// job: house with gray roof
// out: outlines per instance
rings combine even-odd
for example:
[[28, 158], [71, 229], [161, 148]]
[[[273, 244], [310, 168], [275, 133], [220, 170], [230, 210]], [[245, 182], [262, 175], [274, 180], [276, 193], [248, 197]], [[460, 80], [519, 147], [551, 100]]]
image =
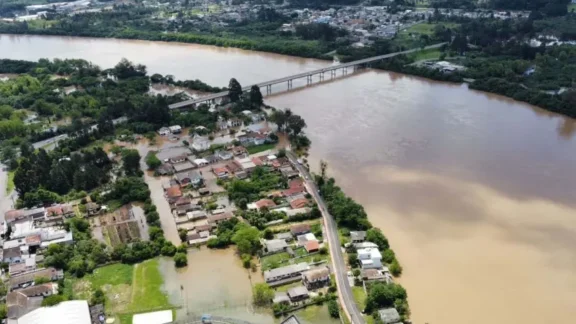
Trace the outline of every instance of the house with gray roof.
[[385, 308], [387, 309], [382, 309], [378, 310], [378, 313], [381, 320], [384, 324], [393, 324], [400, 323], [401, 319], [401, 318], [398, 312], [395, 308]]
[[297, 302], [309, 298], [309, 293], [306, 287], [302, 286], [298, 286], [296, 287], [290, 288], [287, 292], [288, 297], [289, 297], [291, 302]]
[[265, 271], [264, 272], [264, 278], [267, 283], [271, 283], [282, 280], [294, 278], [299, 279], [301, 273], [309, 269], [309, 265], [305, 262], [295, 264], [282, 267]]
[[271, 240], [265, 240], [263, 243], [264, 249], [264, 253], [267, 254], [271, 254], [283, 252], [288, 248], [288, 246], [285, 240], [281, 239], [275, 239]]
[[360, 243], [365, 241], [366, 237], [366, 232], [364, 231], [351, 231], [350, 234], [350, 238], [352, 243]]

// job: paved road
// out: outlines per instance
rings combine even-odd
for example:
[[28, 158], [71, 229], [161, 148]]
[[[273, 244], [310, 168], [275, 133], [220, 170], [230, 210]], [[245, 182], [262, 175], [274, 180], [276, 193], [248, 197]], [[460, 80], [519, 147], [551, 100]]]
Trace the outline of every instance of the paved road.
[[327, 231], [330, 251], [332, 258], [333, 267], [337, 283], [340, 301], [346, 314], [353, 324], [364, 324], [366, 323], [360, 310], [354, 300], [352, 290], [347, 277], [347, 268], [345, 264], [341, 249], [341, 244], [338, 235], [338, 231], [335, 220], [328, 212], [327, 206], [322, 198], [318, 193], [318, 189], [307, 169], [297, 163], [297, 157], [291, 152], [286, 152], [289, 158], [304, 178], [308, 191], [316, 201], [320, 210], [321, 210]]
[[[272, 80], [263, 82], [256, 84], [260, 88], [271, 85], [305, 77], [308, 76], [339, 69], [378, 61], [400, 55], [413, 53], [424, 50], [438, 48], [446, 44], [445, 42], [424, 47], [425, 48], [419, 48], [377, 56], [337, 65], [297, 74]], [[228, 95], [228, 91], [224, 91], [222, 92], [216, 93], [205, 96], [176, 103], [169, 105], [169, 109], [178, 109], [193, 105], [193, 104], [200, 103], [224, 97]], [[248, 91], [251, 89], [252, 85], [242, 88], [243, 91]]]

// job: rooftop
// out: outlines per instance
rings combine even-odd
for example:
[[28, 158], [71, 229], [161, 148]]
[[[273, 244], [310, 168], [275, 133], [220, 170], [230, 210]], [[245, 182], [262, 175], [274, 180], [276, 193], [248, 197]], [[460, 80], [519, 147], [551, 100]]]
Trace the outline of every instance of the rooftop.
[[288, 246], [285, 240], [283, 239], [275, 239], [273, 240], [268, 240], [263, 243], [268, 251], [269, 252], [273, 252], [280, 251], [287, 248]]
[[166, 193], [167, 197], [172, 198], [183, 196], [181, 190], [179, 186], [172, 186], [166, 190]]
[[351, 231], [350, 234], [351, 240], [354, 241], [360, 240], [361, 241], [365, 240], [366, 234], [366, 232], [364, 231]]
[[305, 272], [303, 272], [303, 276], [305, 277], [307, 281], [311, 281], [311, 282], [325, 278], [329, 276], [330, 274], [330, 270], [326, 265], [325, 267], [321, 267], [312, 269]]
[[56, 305], [49, 307], [41, 307], [23, 316], [18, 320], [18, 324], [50, 324], [54, 323], [54, 319], [59, 319], [56, 321], [60, 324], [91, 324], [91, 319], [89, 311], [88, 302], [85, 300], [72, 300], [70, 301], [64, 301]]
[[292, 298], [295, 297], [304, 296], [309, 294], [307, 293], [309, 293], [307, 288], [303, 286], [299, 286], [291, 288], [287, 291], [288, 296]]
[[399, 314], [397, 310], [394, 308], [385, 308], [387, 309], [382, 309], [378, 310], [378, 315], [379, 313], [380, 318], [384, 324], [390, 324], [399, 323], [401, 319]]
[[309, 267], [307, 263], [303, 262], [304, 263], [293, 264], [295, 265], [290, 265], [274, 269], [269, 270], [264, 272], [264, 277], [266, 281], [278, 277], [280, 277], [292, 274], [300, 273], [305, 270], [309, 269]]

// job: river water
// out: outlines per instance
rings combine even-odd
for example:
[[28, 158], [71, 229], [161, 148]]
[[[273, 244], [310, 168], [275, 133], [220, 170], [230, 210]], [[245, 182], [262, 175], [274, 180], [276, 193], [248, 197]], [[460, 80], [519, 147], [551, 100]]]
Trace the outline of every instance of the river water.
[[[289, 107], [306, 119], [313, 144], [310, 160], [314, 168], [320, 158], [328, 161], [330, 174], [335, 176], [346, 192], [364, 205], [370, 218], [389, 238], [404, 268], [404, 274], [400, 281], [408, 290], [413, 322], [434, 324], [479, 323], [571, 323], [576, 316], [576, 141], [576, 122], [512, 100], [469, 90], [465, 86], [446, 84], [385, 72], [367, 71], [358, 75], [268, 98], [267, 103], [277, 107]], [[83, 58], [105, 67], [112, 67], [122, 57], [147, 65], [150, 72], [169, 74], [181, 79], [197, 78], [216, 86], [225, 86], [230, 77], [237, 77], [243, 85], [310, 70], [331, 64], [327, 62], [215, 47], [169, 43], [77, 38], [0, 35], [0, 57], [36, 60], [41, 57]], [[191, 257], [190, 267], [200, 267], [227, 257], [201, 252]], [[202, 273], [196, 268], [193, 275], [180, 278], [176, 282], [214, 275], [214, 280], [222, 280], [216, 271]], [[229, 284], [249, 298], [249, 292], [239, 278]], [[202, 288], [207, 300], [222, 295], [223, 288], [213, 295]]]

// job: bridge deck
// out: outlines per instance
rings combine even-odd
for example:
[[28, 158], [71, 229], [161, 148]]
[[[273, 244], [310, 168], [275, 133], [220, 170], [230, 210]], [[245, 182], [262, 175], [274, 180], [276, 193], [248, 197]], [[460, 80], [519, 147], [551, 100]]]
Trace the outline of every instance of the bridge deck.
[[[441, 43], [429, 46], [420, 49], [420, 48], [403, 51], [368, 58], [332, 66], [311, 71], [301, 73], [260, 83], [256, 84], [259, 87], [264, 87], [297, 79], [321, 73], [368, 63], [390, 58], [396, 56], [415, 52], [428, 49], [438, 48], [447, 43]], [[177, 109], [188, 106], [224, 97], [228, 95], [228, 91], [221, 92], [207, 95], [197, 99], [192, 99], [169, 105], [169, 109]], [[242, 88], [243, 91], [249, 91], [252, 85]]]

